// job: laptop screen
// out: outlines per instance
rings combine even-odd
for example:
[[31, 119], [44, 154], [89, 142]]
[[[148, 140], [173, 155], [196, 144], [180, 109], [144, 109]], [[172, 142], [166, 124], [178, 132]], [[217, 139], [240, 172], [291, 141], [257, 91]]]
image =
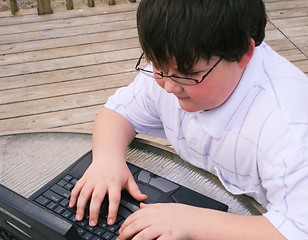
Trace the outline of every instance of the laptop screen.
[[36, 240], [77, 240], [82, 239], [77, 232], [71, 223], [67, 222], [38, 206], [34, 203], [16, 193], [1, 185], [0, 186], [0, 230], [4, 231], [4, 229], [10, 234], [14, 235], [14, 239], [29, 240], [27, 239]]

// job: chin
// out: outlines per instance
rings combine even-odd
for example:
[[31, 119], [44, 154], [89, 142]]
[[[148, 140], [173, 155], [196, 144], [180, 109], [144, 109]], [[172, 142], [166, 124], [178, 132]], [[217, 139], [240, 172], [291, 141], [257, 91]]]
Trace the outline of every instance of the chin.
[[183, 101], [179, 101], [179, 104], [182, 109], [187, 112], [197, 112], [210, 110], [216, 108], [216, 106], [208, 106], [202, 105], [204, 106], [197, 105], [193, 103], [190, 101], [191, 102]]
[[179, 104], [182, 109], [187, 112], [196, 112], [204, 110], [205, 109], [201, 109], [196, 106], [195, 106], [192, 104], [182, 103], [184, 102], [179, 101]]

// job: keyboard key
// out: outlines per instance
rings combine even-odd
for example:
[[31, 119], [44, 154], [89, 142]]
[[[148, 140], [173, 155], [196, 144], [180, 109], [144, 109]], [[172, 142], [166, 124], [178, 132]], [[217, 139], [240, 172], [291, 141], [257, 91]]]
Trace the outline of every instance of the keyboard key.
[[90, 232], [95, 232], [93, 231], [97, 228], [96, 227], [92, 227], [88, 225], [86, 226], [86, 230], [88, 230]]
[[86, 240], [90, 240], [95, 236], [91, 233], [87, 232], [81, 237]]
[[108, 225], [106, 220], [102, 220], [101, 223], [100, 221], [98, 225], [104, 229], [105, 229], [109, 226]]
[[76, 223], [80, 226], [84, 228], [85, 227], [88, 225], [87, 220], [84, 219], [80, 221], [76, 221]]
[[70, 218], [69, 220], [75, 224], [77, 223], [75, 214], [73, 214]]
[[118, 215], [115, 222], [115, 223], [119, 224], [118, 223], [123, 220], [123, 217], [119, 215]]
[[62, 187], [63, 187], [68, 183], [66, 181], [62, 180], [60, 180], [57, 184]]
[[68, 199], [70, 196], [70, 191], [64, 188], [57, 185], [53, 185], [55, 186], [52, 186], [51, 190], [63, 197]]
[[50, 201], [50, 200], [42, 196], [39, 196], [35, 201], [40, 204], [44, 206], [48, 204]]
[[139, 206], [137, 206], [129, 202], [128, 201], [125, 205], [125, 207], [126, 207], [133, 212], [134, 212], [140, 209]]
[[78, 227], [77, 230], [79, 234], [80, 236], [81, 234], [81, 236], [85, 234], [86, 231], [84, 231], [86, 230], [80, 227]]
[[57, 206], [53, 211], [59, 214], [60, 214], [66, 209], [61, 206]]
[[58, 203], [64, 198], [62, 197], [56, 193], [49, 190], [47, 191], [43, 194], [46, 198], [47, 198], [57, 203]]
[[108, 231], [106, 231], [102, 236], [103, 239], [106, 240], [111, 240], [114, 236], [114, 234]]
[[63, 179], [64, 181], [69, 182], [73, 179], [73, 177], [69, 175], [66, 175]]
[[64, 207], [68, 207], [69, 201], [68, 199], [63, 199], [59, 204]]
[[73, 189], [74, 185], [75, 184], [68, 183], [63, 186], [63, 187], [68, 190], [71, 191]]
[[101, 237], [95, 236], [90, 240], [103, 240]]
[[107, 231], [108, 230], [111, 232], [115, 233], [115, 232], [121, 227], [115, 224], [113, 225], [111, 225], [107, 227]]
[[70, 184], [75, 185], [78, 181], [78, 179], [74, 178], [70, 181]]
[[46, 207], [51, 210], [55, 209], [55, 208], [59, 205], [51, 201], [50, 202]]
[[97, 236], [102, 236], [103, 232], [104, 234], [106, 230], [102, 229], [104, 228], [98, 227], [97, 227], [94, 232], [94, 234], [99, 235]]
[[124, 223], [125, 219], [123, 218], [121, 218], [123, 219], [116, 223], [120, 226]]
[[119, 215], [125, 218], [126, 218], [133, 213], [126, 208], [122, 206], [119, 206], [118, 213]]
[[71, 211], [67, 210], [65, 210], [61, 215], [65, 218], [69, 219], [71, 217], [73, 213]]

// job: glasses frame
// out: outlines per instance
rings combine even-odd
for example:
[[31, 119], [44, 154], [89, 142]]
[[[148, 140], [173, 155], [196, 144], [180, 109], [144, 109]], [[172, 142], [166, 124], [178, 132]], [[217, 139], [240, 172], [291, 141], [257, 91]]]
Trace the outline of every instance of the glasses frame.
[[[142, 53], [136, 64], [135, 69], [136, 70], [146, 75], [155, 79], [158, 79], [169, 78], [175, 82], [180, 84], [183, 85], [191, 85], [189, 86], [196, 85], [202, 83], [205, 78], [209, 75], [220, 62], [223, 58], [223, 56], [220, 56], [220, 57], [216, 63], [202, 76], [201, 80], [196, 79], [187, 77], [181, 77], [173, 75], [163, 75], [163, 73], [161, 72], [155, 72], [141, 68], [139, 66], [143, 57], [144, 53]], [[177, 79], [183, 79], [187, 80], [187, 83], [185, 83], [175, 80]], [[154, 75], [155, 74], [159, 76], [159, 78]]]

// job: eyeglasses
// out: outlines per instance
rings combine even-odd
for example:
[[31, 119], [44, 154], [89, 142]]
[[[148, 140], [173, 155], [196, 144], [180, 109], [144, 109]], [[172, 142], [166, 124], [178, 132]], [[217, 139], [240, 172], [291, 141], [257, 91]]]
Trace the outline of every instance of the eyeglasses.
[[201, 79], [202, 80], [198, 80], [193, 78], [180, 76], [170, 75], [163, 75], [163, 72], [155, 72], [141, 68], [139, 66], [143, 57], [144, 53], [142, 53], [135, 67], [136, 70], [152, 78], [159, 79], [165, 78], [169, 78], [175, 82], [184, 85], [196, 85], [201, 83], [214, 69], [219, 63], [222, 60], [223, 56], [221, 56], [215, 64], [205, 73]]

